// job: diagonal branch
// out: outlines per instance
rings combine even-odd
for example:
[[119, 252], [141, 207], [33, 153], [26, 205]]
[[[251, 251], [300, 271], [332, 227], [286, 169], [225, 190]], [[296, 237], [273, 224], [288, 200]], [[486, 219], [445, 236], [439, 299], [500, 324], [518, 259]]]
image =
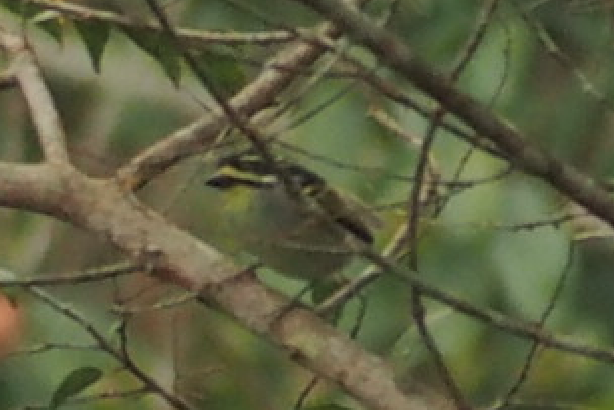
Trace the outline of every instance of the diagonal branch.
[[34, 286], [28, 288], [29, 292], [45, 303], [45, 304], [77, 324], [89, 334], [93, 338], [100, 349], [104, 351], [120, 363], [137, 379], [143, 384], [146, 392], [152, 392], [158, 395], [162, 398], [175, 409], [184, 410], [188, 410], [193, 409], [185, 401], [173, 393], [167, 390], [156, 381], [146, 372], [139, 367], [130, 356], [114, 347], [105, 335], [97, 330], [83, 315], [72, 309], [67, 307], [58, 301], [42, 289]]
[[[215, 251], [193, 237], [178, 229], [122, 191], [113, 181], [88, 178], [71, 169], [47, 165], [20, 165], [0, 163], [0, 205], [47, 213], [82, 227], [113, 243], [143, 266], [152, 268], [156, 273], [186, 289], [200, 291], [202, 299], [228, 313], [249, 330], [264, 337], [290, 353], [292, 359], [321, 376], [338, 383], [370, 409], [426, 409], [420, 398], [404, 395], [393, 381], [393, 374], [380, 358], [367, 352], [347, 336], [331, 327], [306, 309], [287, 310], [289, 300], [278, 293], [262, 285], [256, 278], [246, 274], [234, 275], [239, 269]], [[423, 295], [445, 304], [462, 313], [509, 334], [536, 341], [545, 347], [576, 354], [606, 363], [614, 363], [614, 351], [583, 344], [571, 339], [553, 335], [534, 324], [512, 319], [496, 311], [480, 308], [426, 284], [416, 277], [406, 278], [406, 272], [397, 272], [400, 276], [418, 288]], [[397, 273], [395, 267], [383, 262], [380, 267]], [[281, 311], [289, 312], [278, 318]]]
[[[204, 151], [214, 142], [216, 137], [228, 124], [228, 119], [220, 113], [207, 115], [186, 127], [180, 129], [158, 143], [150, 147], [119, 170], [117, 175], [121, 185], [130, 190], [138, 189], [153, 178], [181, 160], [195, 153]], [[296, 74], [316, 61], [326, 50], [321, 46], [302, 41], [296, 41], [289, 44], [267, 63], [260, 75], [244, 88], [228, 102], [231, 109], [243, 118], [248, 118], [260, 111], [273, 105], [278, 95], [295, 80]], [[317, 36], [336, 38], [341, 34], [333, 25], [326, 23], [316, 27]]]
[[27, 46], [22, 38], [5, 32], [0, 29], [0, 46], [6, 49], [13, 57], [11, 69], [21, 89], [30, 111], [33, 122], [36, 128], [44, 155], [48, 162], [68, 164], [69, 160], [65, 142], [65, 133], [58, 113], [49, 90], [44, 81], [33, 53]]
[[54, 167], [48, 164], [43, 164], [29, 165], [0, 162], [0, 206], [28, 210], [45, 214], [61, 217], [55, 204], [59, 199], [62, 189], [60, 180], [57, 176], [57, 172]]
[[592, 179], [579, 171], [574, 167], [555, 158], [549, 153], [526, 140], [521, 133], [497, 117], [485, 106], [470, 96], [457, 90], [445, 76], [435, 71], [417, 58], [412, 51], [399, 37], [380, 27], [367, 16], [357, 11], [342, 0], [295, 0], [312, 8], [341, 27], [355, 40], [368, 48], [381, 59], [381, 63], [385, 64], [413, 83], [416, 87], [437, 100], [448, 110], [459, 117], [485, 138], [492, 140], [509, 157], [511, 162], [529, 174], [536, 176], [546, 181], [563, 194], [585, 207], [593, 214], [600, 217], [614, 227], [614, 199]]
[[[142, 266], [148, 267], [159, 276], [186, 289], [200, 292], [202, 299], [228, 313], [249, 330], [266, 338], [290, 353], [292, 359], [321, 376], [341, 385], [347, 392], [372, 409], [398, 409], [423, 410], [427, 408], [419, 398], [406, 396], [395, 382], [392, 370], [377, 356], [369, 353], [344, 333], [335, 329], [308, 310], [300, 308], [288, 310], [290, 301], [280, 294], [264, 286], [252, 274], [235, 275], [240, 269], [214, 250], [187, 233], [171, 225], [156, 213], [148, 209], [122, 190], [114, 181], [89, 178], [72, 169], [47, 165], [22, 165], [9, 172], [11, 165], [0, 166], [0, 198], [13, 197], [13, 201], [0, 200], [0, 205], [19, 205], [26, 209], [45, 210], [49, 213], [83, 228], [114, 244]], [[36, 179], [35, 175], [54, 172], [46, 179]], [[58, 179], [54, 189], [43, 186]], [[31, 198], [26, 190], [41, 194]]]

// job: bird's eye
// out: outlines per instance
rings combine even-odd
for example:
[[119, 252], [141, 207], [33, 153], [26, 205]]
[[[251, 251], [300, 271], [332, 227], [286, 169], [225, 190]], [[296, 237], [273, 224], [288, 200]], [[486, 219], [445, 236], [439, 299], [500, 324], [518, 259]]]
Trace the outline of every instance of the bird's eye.
[[236, 179], [226, 176], [215, 176], [205, 181], [205, 185], [215, 188], [220, 189], [230, 188], [231, 187], [237, 183]]

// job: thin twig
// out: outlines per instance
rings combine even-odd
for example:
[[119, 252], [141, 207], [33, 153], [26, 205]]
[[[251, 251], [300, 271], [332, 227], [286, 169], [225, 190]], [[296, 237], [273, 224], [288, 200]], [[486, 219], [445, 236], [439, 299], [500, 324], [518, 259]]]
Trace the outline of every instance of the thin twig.
[[135, 306], [125, 307], [118, 304], [111, 308], [111, 312], [123, 315], [132, 315], [151, 312], [153, 311], [164, 310], [177, 307], [198, 299], [200, 293], [196, 292], [186, 292], [178, 296], [161, 301], [152, 305], [144, 306]]
[[[409, 203], [409, 222], [407, 226], [407, 235], [409, 247], [409, 265], [411, 270], [418, 271], [418, 236], [419, 220], [421, 212], [420, 199], [423, 193], [423, 182], [427, 183], [427, 167], [431, 146], [435, 139], [437, 128], [446, 111], [440, 107], [434, 114], [422, 143], [416, 171], [416, 180], [411, 191]], [[461, 391], [447, 367], [444, 359], [428, 329], [426, 322], [426, 310], [422, 302], [422, 294], [420, 288], [411, 283], [411, 312], [422, 340], [435, 363], [436, 368], [457, 409], [466, 410], [471, 408], [465, 399]]]
[[[573, 265], [574, 247], [574, 242], [571, 242], [568, 251], [567, 260], [562, 270], [545, 310], [542, 313], [537, 323], [538, 327], [543, 328], [546, 321], [552, 313], [556, 303], [559, 299], [570, 272]], [[501, 410], [507, 408], [514, 399], [521, 387], [525, 384], [534, 363], [534, 359], [538, 352], [540, 345], [538, 341], [534, 340], [528, 352], [523, 366], [515, 382], [510, 388], [498, 407]]]
[[179, 397], [168, 391], [145, 372], [138, 367], [131, 357], [120, 350], [116, 349], [88, 320], [75, 310], [58, 301], [52, 296], [43, 290], [37, 287], [30, 287], [28, 290], [35, 296], [56, 311], [77, 324], [91, 336], [102, 350], [106, 352], [125, 367], [131, 374], [143, 383], [147, 390], [152, 392], [158, 395], [174, 408], [182, 410], [191, 410], [192, 408]]
[[[126, 399], [144, 395], [151, 392], [145, 387], [141, 388], [122, 391], [111, 391], [99, 393], [94, 395], [75, 397], [69, 398], [63, 403], [66, 405], [61, 407], [67, 407], [71, 405], [84, 404], [90, 404], [104, 400], [122, 399]], [[25, 407], [20, 410], [49, 410], [49, 404], [39, 405], [33, 405], [31, 404]]]
[[[400, 174], [392, 172], [387, 168], [376, 166], [359, 165], [352, 163], [341, 161], [326, 155], [317, 154], [291, 143], [279, 140], [272, 141], [281, 148], [287, 150], [314, 161], [342, 170], [364, 174], [374, 175], [380, 178], [408, 182], [413, 182], [416, 178], [413, 176]], [[432, 184], [452, 188], [470, 188], [479, 185], [497, 181], [511, 173], [514, 170], [508, 167], [490, 176], [461, 180], [441, 180], [431, 181]], [[405, 135], [409, 138], [409, 133]]]
[[77, 284], [102, 281], [108, 279], [140, 271], [142, 268], [130, 262], [121, 262], [121, 263], [89, 269], [75, 273], [59, 275], [54, 274], [39, 278], [21, 279], [0, 279], [0, 287], [20, 287], [43, 286], [73, 285]]
[[[433, 114], [426, 133], [422, 143], [415, 174], [416, 179], [411, 191], [409, 202], [409, 222], [408, 226], [409, 260], [410, 269], [418, 272], [418, 239], [419, 219], [422, 212], [420, 204], [423, 193], [423, 183], [428, 184], [427, 178], [429, 177], [427, 173], [431, 147], [436, 137], [436, 132], [447, 111], [445, 106], [441, 105]], [[412, 314], [421, 337], [432, 357], [438, 372], [458, 409], [469, 409], [470, 407], [448, 369], [444, 359], [428, 329], [426, 322], [426, 310], [422, 302], [422, 295], [418, 286], [411, 285]], [[471, 60], [485, 34], [486, 28], [497, 5], [497, 0], [490, 0], [482, 11], [475, 30], [460, 54], [449, 75], [449, 80], [452, 84], [457, 81], [462, 72]]]
[[[231, 31], [227, 32], [196, 29], [181, 28], [176, 30], [177, 36], [185, 47], [202, 49], [212, 44], [235, 45], [255, 45], [268, 46], [281, 43], [286, 43], [295, 39], [293, 34], [283, 30], [256, 32], [241, 32]], [[66, 1], [44, 0], [28, 0], [28, 2], [49, 10], [55, 10], [67, 18], [84, 21], [94, 21], [111, 25], [122, 28], [147, 30], [152, 33], [160, 33], [163, 29], [158, 25], [134, 21], [130, 18], [114, 12], [95, 8]]]
[[548, 53], [554, 60], [564, 68], [570, 70], [573, 75], [579, 84], [582, 91], [590, 96], [602, 106], [610, 110], [614, 110], [614, 103], [603, 94], [598, 91], [598, 89], [580, 69], [576, 65], [573, 58], [564, 53], [540, 21], [531, 14], [523, 5], [519, 4], [517, 0], [512, 0], [511, 3], [521, 16], [529, 28], [535, 32], [537, 38]]
[[[484, 5], [473, 35], [471, 36], [467, 46], [465, 47], [466, 51], [461, 56], [456, 70], [459, 76], [461, 72], [459, 68], [467, 65], [470, 61], [470, 57], [476, 51], [480, 41], [482, 39], [498, 5], [498, 0], [491, 0]], [[506, 82], [509, 69], [509, 33], [505, 32], [508, 34], [506, 47], [504, 49], [504, 71], [497, 86], [488, 104], [491, 108], [500, 95]], [[460, 160], [451, 179], [453, 181], [458, 181], [474, 153], [477, 146], [472, 144], [468, 148]], [[451, 192], [440, 200], [437, 207], [434, 211], [434, 215], [437, 216], [442, 212], [447, 205], [449, 200], [453, 197], [453, 192]], [[474, 139], [480, 141], [480, 135], [475, 135]]]
[[79, 350], [92, 351], [99, 350], [99, 345], [78, 345], [70, 343], [44, 343], [24, 348], [8, 353], [7, 358], [15, 356], [23, 356], [25, 355], [30, 356], [36, 354], [46, 353], [50, 351], [57, 350]]
[[389, 273], [406, 283], [417, 287], [423, 295], [446, 305], [457, 311], [507, 333], [525, 339], [535, 340], [545, 347], [574, 354], [614, 365], [614, 350], [591, 346], [577, 342], [570, 337], [556, 336], [536, 326], [534, 322], [528, 322], [515, 319], [494, 310], [475, 306], [436, 287], [430, 285], [420, 279], [416, 273], [393, 264], [377, 253], [365, 252], [362, 256], [384, 271]]
[[337, 24], [345, 30], [347, 34], [368, 48], [375, 54], [389, 67], [411, 82], [424, 93], [436, 99], [452, 113], [459, 117], [485, 138], [494, 142], [503, 153], [511, 159], [518, 168], [529, 174], [543, 179], [562, 193], [586, 208], [592, 213], [614, 226], [614, 198], [592, 179], [571, 165], [556, 158], [549, 152], [530, 142], [514, 127], [493, 115], [488, 108], [474, 98], [465, 93], [460, 92], [446, 77], [418, 59], [407, 45], [399, 36], [379, 27], [366, 15], [350, 7], [340, 0], [293, 0], [307, 5]]
[[269, 148], [267, 143], [267, 139], [257, 128], [250, 125], [247, 118], [234, 108], [231, 103], [227, 100], [214, 83], [209, 76], [202, 65], [197, 62], [193, 55], [189, 53], [183, 48], [174, 28], [163, 9], [159, 5], [156, 0], [144, 0], [172, 41], [177, 50], [182, 54], [184, 60], [201, 83], [210, 94], [221, 109], [230, 124], [235, 127], [246, 137], [257, 152], [279, 178], [283, 183], [288, 194], [293, 200], [301, 201], [300, 191], [296, 184], [287, 173], [286, 170], [279, 166]]

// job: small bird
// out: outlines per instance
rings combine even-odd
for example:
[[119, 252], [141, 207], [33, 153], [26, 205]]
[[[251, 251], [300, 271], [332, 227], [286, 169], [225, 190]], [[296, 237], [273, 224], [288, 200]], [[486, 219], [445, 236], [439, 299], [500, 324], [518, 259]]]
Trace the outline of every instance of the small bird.
[[[359, 200], [332, 189], [322, 177], [298, 165], [283, 159], [277, 159], [273, 162], [264, 160], [260, 155], [251, 150], [221, 158], [217, 163], [214, 173], [206, 180], [205, 185], [217, 189], [224, 207], [222, 221], [215, 222], [226, 226], [226, 232], [231, 235], [235, 251], [244, 251], [257, 258], [259, 262], [285, 275], [310, 281], [320, 280], [331, 277], [350, 261], [353, 253], [351, 243], [369, 244], [373, 242], [372, 231], [380, 221]], [[318, 205], [320, 209], [311, 208], [309, 201]]]

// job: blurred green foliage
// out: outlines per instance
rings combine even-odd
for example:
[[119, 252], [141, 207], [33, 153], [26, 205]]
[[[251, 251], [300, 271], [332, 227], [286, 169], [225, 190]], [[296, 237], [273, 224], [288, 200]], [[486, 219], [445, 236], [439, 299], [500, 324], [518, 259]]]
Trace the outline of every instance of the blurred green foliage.
[[[601, 179], [613, 177], [612, 118], [614, 19], [608, 2], [518, 1], [531, 18], [527, 21], [510, 2], [501, 2], [481, 44], [459, 80], [458, 87], [475, 96], [541, 146]], [[457, 191], [437, 219], [427, 221], [419, 249], [420, 274], [425, 281], [473, 303], [530, 321], [539, 319], [568, 261], [572, 230], [553, 223], [522, 230], [521, 224], [554, 219], [565, 209], [565, 200], [543, 183], [514, 171], [509, 176]], [[75, 163], [88, 174], [109, 176], [117, 166], [202, 114], [211, 100], [176, 56], [161, 68], [155, 53], [113, 29], [102, 54], [100, 75], [92, 71], [92, 56], [68, 21], [62, 21], [61, 44], [31, 24], [25, 26], [62, 115]], [[130, 316], [128, 323], [129, 349], [147, 372], [173, 386], [200, 409], [290, 409], [311, 376], [265, 342], [243, 330], [229, 318], [192, 302]], [[366, 113], [373, 107], [386, 108], [409, 133], [422, 137], [429, 121], [409, 110], [385, 101], [372, 89], [345, 77], [329, 76], [303, 94], [288, 116], [298, 119], [335, 95], [341, 95], [316, 114], [283, 133], [282, 140], [310, 154], [280, 148], [281, 152], [327, 177], [331, 184], [351, 191], [375, 207], [407, 199], [412, 185], [388, 175], [413, 176], [418, 148], [401, 140]], [[0, 408], [22, 408], [27, 404], [46, 404], [68, 371], [86, 365], [101, 369], [104, 377], [87, 392], [122, 391], [139, 385], [105, 354], [84, 348], [93, 342], [82, 329], [24, 292], [17, 296], [28, 316], [22, 349], [47, 343], [60, 345], [42, 352], [14, 355], [0, 361]], [[498, 401], [516, 381], [531, 343], [494, 329], [433, 302], [427, 302], [427, 321], [452, 373], [471, 402], [484, 407]], [[117, 260], [117, 252], [91, 236], [60, 222], [14, 210], [0, 210], [0, 266], [30, 277], [64, 273]], [[592, 239], [576, 243], [566, 282], [547, 327], [587, 343], [609, 346], [613, 336], [612, 238]], [[357, 339], [368, 348], [390, 359], [409, 386], [442, 395], [439, 378], [411, 320], [408, 289], [394, 278], [385, 277], [365, 291], [368, 307]], [[418, 57], [448, 73], [471, 33], [484, 2], [475, 0], [416, 0], [400, 2], [387, 25], [406, 40]], [[609, 365], [552, 350], [539, 353], [517, 399], [524, 403], [567, 403], [608, 410], [614, 404], [614, 369]], [[138, 195], [183, 228], [207, 240], [216, 231], [216, 220], [225, 216], [201, 184], [217, 153], [193, 157], [165, 173]], [[234, 31], [277, 29], [275, 24], [308, 27], [318, 20], [313, 13], [288, 1], [193, 1], [170, 2], [167, 9], [177, 26]], [[179, 292], [142, 274], [106, 282], [49, 289], [56, 297], [82, 313], [115, 343], [119, 343], [112, 304], [143, 306], [174, 296]], [[18, 89], [0, 90], [0, 156], [3, 161], [40, 161], [41, 153]], [[218, 81], [230, 92], [242, 86], [274, 48], [247, 45], [237, 48], [237, 61], [217, 60]], [[432, 154], [444, 180], [451, 180], [469, 146], [446, 131], [438, 131]], [[461, 180], [481, 179], [504, 170], [506, 162], [475, 151], [461, 172]], [[156, 399], [135, 397], [100, 400], [70, 406], [77, 409], [164, 408]], [[339, 408], [360, 408], [334, 387], [321, 382], [316, 389], [314, 402], [338, 403]], [[263, 271], [263, 280], [289, 295], [297, 294], [304, 284]], [[353, 300], [345, 309], [338, 325], [347, 330], [354, 326], [360, 305]], [[382, 69], [377, 72], [418, 100], [431, 103], [394, 74]], [[0, 24], [21, 26], [16, 15], [0, 10]], [[389, 2], [377, 1], [367, 7], [375, 15], [385, 14]], [[319, 155], [361, 169], [350, 169], [319, 159]], [[370, 61], [364, 50], [351, 49], [358, 58]], [[544, 48], [545, 35], [559, 51]], [[123, 11], [121, 2], [111, 2], [117, 11]], [[383, 212], [390, 225], [395, 217]], [[293, 97], [281, 94], [280, 102]]]

